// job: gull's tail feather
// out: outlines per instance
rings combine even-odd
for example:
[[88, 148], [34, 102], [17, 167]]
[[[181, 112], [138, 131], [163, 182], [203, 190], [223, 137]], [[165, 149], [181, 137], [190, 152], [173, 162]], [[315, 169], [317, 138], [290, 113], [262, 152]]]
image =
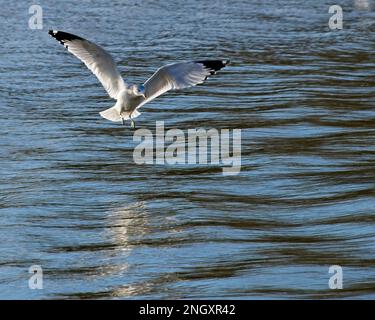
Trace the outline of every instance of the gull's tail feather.
[[100, 114], [101, 116], [106, 119], [115, 122], [121, 122], [122, 120], [120, 114], [115, 106], [100, 112]]
[[139, 116], [141, 113], [136, 110], [135, 110], [132, 112], [123, 112], [121, 116], [116, 107], [117, 106], [114, 106], [101, 112], [100, 113], [101, 116], [106, 119], [115, 122], [120, 122], [124, 120], [133, 119]]

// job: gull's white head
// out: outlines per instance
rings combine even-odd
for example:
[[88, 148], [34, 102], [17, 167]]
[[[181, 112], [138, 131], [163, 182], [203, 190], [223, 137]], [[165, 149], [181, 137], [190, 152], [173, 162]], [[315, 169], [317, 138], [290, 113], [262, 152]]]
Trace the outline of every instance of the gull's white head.
[[144, 85], [133, 85], [132, 87], [131, 85], [131, 90], [134, 95], [139, 96], [143, 96], [145, 99], [145, 89]]

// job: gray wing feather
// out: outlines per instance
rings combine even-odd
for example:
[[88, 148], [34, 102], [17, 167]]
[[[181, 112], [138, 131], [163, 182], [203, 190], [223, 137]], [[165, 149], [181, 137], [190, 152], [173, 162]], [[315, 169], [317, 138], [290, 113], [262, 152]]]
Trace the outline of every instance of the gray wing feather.
[[91, 70], [101, 83], [111, 98], [117, 99], [120, 92], [126, 88], [126, 85], [122, 78], [112, 57], [109, 53], [99, 46], [87, 40], [69, 33], [60, 31], [50, 30], [49, 34], [61, 43], [70, 52], [84, 63], [90, 71]]
[[230, 61], [226, 60], [208, 60], [206, 61], [198, 61], [177, 63], [164, 66], [158, 69], [144, 84], [145, 90], [145, 99], [138, 107], [138, 108], [166, 92], [170, 90], [175, 90], [182, 89], [203, 83], [209, 76], [214, 74], [219, 70], [227, 65]]

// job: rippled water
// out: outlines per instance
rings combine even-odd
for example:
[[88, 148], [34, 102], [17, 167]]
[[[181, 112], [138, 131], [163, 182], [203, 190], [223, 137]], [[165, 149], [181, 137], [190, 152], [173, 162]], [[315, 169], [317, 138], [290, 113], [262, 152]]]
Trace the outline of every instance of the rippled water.
[[[67, 1], [54, 3], [40, 0], [44, 15], [44, 30], [28, 30], [29, 2], [1, 3], [0, 116], [0, 298], [357, 298], [375, 298], [375, 166], [375, 59], [375, 1], [340, 1], [344, 11], [344, 29], [332, 32], [328, 27], [330, 1], [303, 2], [294, 0], [264, 1], [111, 1], [110, 5], [97, 1]], [[141, 84], [158, 66], [175, 61], [210, 58], [230, 58], [232, 64], [204, 85], [178, 93], [168, 94], [143, 107], [137, 126], [154, 130], [156, 120], [164, 120], [166, 128], [191, 128], [242, 129], [242, 170], [238, 176], [223, 176], [221, 166], [136, 165], [133, 160], [133, 131], [100, 118], [97, 112], [114, 105], [93, 75], [46, 33], [51, 28], [72, 32], [101, 44], [116, 57], [125, 80]], [[331, 291], [328, 286], [328, 267], [339, 264], [344, 269], [344, 289]], [[29, 266], [39, 264], [44, 270], [44, 290], [28, 290]]]

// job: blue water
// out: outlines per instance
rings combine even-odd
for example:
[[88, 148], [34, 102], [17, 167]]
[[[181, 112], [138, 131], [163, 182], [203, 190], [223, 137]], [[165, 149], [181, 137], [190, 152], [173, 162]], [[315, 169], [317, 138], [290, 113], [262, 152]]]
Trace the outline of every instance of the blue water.
[[[374, 57], [375, 1], [339, 1], [344, 11], [344, 28], [338, 32], [328, 29], [330, 1], [303, 2], [294, 0], [266, 1], [147, 1], [41, 1], [34, 2], [43, 7], [43, 30], [29, 30], [29, 2], [1, 2], [0, 93], [0, 299], [111, 298], [244, 298], [248, 299], [333, 298], [375, 298], [375, 93], [375, 62]], [[191, 128], [242, 129], [242, 167], [239, 176], [222, 176], [222, 167], [215, 165], [136, 165], [133, 160], [133, 130], [102, 119], [98, 113], [114, 104], [94, 76], [76, 59], [48, 35], [48, 28], [74, 33], [102, 45], [114, 56], [125, 79], [130, 83], [143, 83], [159, 66], [176, 61], [229, 58], [233, 63], [201, 86], [165, 95], [142, 107], [136, 126], [154, 131], [156, 121], [165, 121], [165, 129], [178, 128], [186, 132]], [[328, 269], [332, 264], [343, 267], [343, 290], [330, 290]], [[43, 270], [43, 290], [31, 290], [28, 286], [30, 265], [40, 265]]]

